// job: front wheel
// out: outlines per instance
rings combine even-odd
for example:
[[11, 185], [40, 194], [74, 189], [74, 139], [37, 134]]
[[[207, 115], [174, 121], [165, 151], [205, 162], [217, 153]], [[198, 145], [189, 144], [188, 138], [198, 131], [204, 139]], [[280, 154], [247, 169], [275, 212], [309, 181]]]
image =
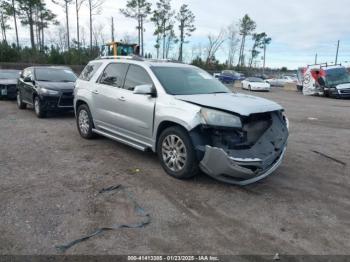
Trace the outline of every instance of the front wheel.
[[179, 179], [183, 179], [190, 178], [198, 174], [199, 170], [198, 162], [195, 151], [190, 138], [188, 134], [184, 129], [180, 127], [174, 126], [166, 129], [162, 132], [158, 140], [157, 147], [157, 151], [158, 157], [164, 170], [171, 176]]
[[40, 98], [37, 95], [34, 99], [34, 108], [35, 114], [36, 114], [38, 118], [44, 118], [46, 116], [46, 112], [43, 108]]
[[17, 107], [22, 110], [22, 109], [26, 109], [26, 105], [27, 106], [22, 100], [22, 97], [20, 92], [18, 89], [17, 94]]

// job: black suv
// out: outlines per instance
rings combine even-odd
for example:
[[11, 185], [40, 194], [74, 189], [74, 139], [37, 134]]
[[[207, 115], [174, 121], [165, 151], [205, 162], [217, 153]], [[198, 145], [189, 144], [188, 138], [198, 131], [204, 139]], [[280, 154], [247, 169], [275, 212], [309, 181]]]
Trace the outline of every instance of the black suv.
[[31, 67], [24, 69], [18, 81], [17, 88], [17, 104], [19, 109], [25, 109], [28, 104], [33, 105], [36, 115], [40, 118], [45, 117], [48, 111], [54, 111], [73, 110], [73, 100], [74, 96], [73, 94], [74, 84], [77, 77], [71, 69], [67, 67]]

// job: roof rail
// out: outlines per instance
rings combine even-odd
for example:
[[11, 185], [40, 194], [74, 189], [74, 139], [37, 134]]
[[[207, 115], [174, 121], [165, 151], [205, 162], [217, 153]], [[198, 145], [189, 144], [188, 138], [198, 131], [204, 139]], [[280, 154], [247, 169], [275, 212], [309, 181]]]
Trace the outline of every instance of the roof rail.
[[130, 56], [100, 56], [96, 59], [131, 59], [134, 57]]
[[150, 58], [152, 59], [148, 59], [145, 61], [158, 62], [166, 62], [179, 63], [183, 63], [179, 61], [174, 59], [154, 59]]
[[100, 56], [96, 59], [125, 59], [139, 61], [159, 62], [166, 62], [179, 63], [183, 63], [177, 60], [171, 59], [150, 59], [135, 55], [133, 56]]

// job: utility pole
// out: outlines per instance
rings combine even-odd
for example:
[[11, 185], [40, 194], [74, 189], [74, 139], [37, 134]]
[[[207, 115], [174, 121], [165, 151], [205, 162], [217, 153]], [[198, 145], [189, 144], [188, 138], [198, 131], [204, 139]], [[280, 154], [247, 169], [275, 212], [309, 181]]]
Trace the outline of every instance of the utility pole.
[[115, 18], [111, 17], [111, 39], [113, 43], [114, 41], [114, 19]]
[[339, 51], [340, 40], [338, 40], [337, 47], [336, 55], [335, 64], [336, 65], [338, 61], [338, 57]]
[[264, 40], [264, 52], [263, 67], [263, 74], [265, 74], [265, 69], [266, 63], [265, 65], [266, 61], [266, 44]]
[[141, 33], [141, 57], [145, 56], [144, 55], [144, 30], [143, 32], [144, 28], [143, 23], [144, 23], [142, 14], [140, 17]]
[[318, 56], [317, 52], [315, 55], [315, 64], [317, 64]]

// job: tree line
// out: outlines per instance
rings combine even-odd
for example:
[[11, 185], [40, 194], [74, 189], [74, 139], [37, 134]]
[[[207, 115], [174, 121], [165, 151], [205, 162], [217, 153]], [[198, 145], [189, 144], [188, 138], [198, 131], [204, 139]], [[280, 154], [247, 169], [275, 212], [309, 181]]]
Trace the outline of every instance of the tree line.
[[[100, 14], [103, 8], [104, 0], [51, 0], [57, 7], [61, 8], [65, 15], [65, 20], [63, 24], [58, 21], [55, 13], [48, 8], [44, 0], [0, 0], [0, 23], [2, 39], [0, 55], [1, 61], [24, 61], [45, 63], [84, 64], [98, 55], [98, 45], [107, 42], [103, 33], [103, 27], [96, 27], [95, 16]], [[182, 5], [179, 10], [173, 10], [170, 0], [158, 0], [154, 7], [146, 0], [128, 0], [125, 7], [119, 10], [125, 17], [134, 19], [137, 23], [137, 42], [140, 47], [141, 56], [167, 59], [171, 58], [181, 61], [185, 60], [201, 67], [210, 69], [217, 68], [253, 67], [258, 59], [261, 52], [263, 52], [263, 67], [265, 67], [266, 47], [272, 41], [265, 32], [256, 32], [256, 23], [247, 14], [237, 22], [233, 22], [215, 34], [211, 33], [207, 35], [207, 40], [205, 44], [193, 45], [191, 51], [184, 52], [184, 46], [189, 43], [189, 39], [196, 28], [195, 23], [196, 17], [187, 4]], [[147, 51], [144, 42], [145, 23], [153, 24], [154, 46], [155, 53], [151, 54], [149, 46]], [[18, 31], [18, 23], [27, 28], [29, 32], [30, 46], [20, 45]], [[85, 28], [80, 26], [80, 13], [82, 6], [89, 10], [88, 35], [88, 42], [85, 38], [86, 34]], [[58, 39], [54, 44], [48, 45], [46, 41], [49, 28], [60, 25], [55, 35]], [[71, 35], [70, 30], [72, 21], [68, 11], [74, 6], [75, 16], [75, 37]], [[7, 35], [8, 31], [14, 29], [17, 43], [10, 44]], [[114, 22], [112, 17], [111, 22], [111, 40], [114, 41]], [[218, 52], [223, 50], [220, 58], [226, 57], [225, 62], [221, 63], [217, 60]], [[129, 35], [124, 35], [122, 40], [126, 42], [134, 41]], [[250, 36], [252, 46], [247, 54], [247, 40]], [[238, 63], [234, 61], [238, 54]], [[176, 46], [176, 52], [171, 52]]]
[[[59, 25], [56, 14], [49, 10], [46, 4], [43, 0], [0, 0], [0, 23], [2, 38], [3, 51], [13, 47], [9, 42], [7, 38], [8, 31], [14, 28], [16, 37], [16, 44], [17, 52], [21, 53], [24, 49], [28, 54], [28, 50], [19, 44], [18, 28], [17, 24], [20, 23], [29, 29], [30, 43], [30, 48], [33, 54], [38, 56], [49, 55], [50, 52], [59, 50], [62, 54], [67, 56], [67, 53], [83, 53], [90, 48], [90, 56], [94, 57], [98, 52], [97, 48], [98, 44], [98, 34], [101, 34], [101, 28], [94, 28], [94, 16], [100, 14], [103, 6], [104, 0], [50, 0], [55, 4], [62, 9], [65, 14], [65, 33], [57, 32], [61, 43], [48, 47], [45, 43], [45, 32], [50, 26]], [[172, 9], [170, 0], [159, 0], [153, 11], [151, 3], [146, 0], [129, 0], [126, 5], [127, 6], [119, 11], [126, 16], [137, 20], [138, 24], [136, 28], [138, 32], [138, 43], [141, 48], [141, 55], [145, 55], [144, 46], [144, 22], [151, 22], [154, 24], [155, 48], [157, 52], [156, 58], [168, 58], [170, 50], [174, 44], [179, 44], [179, 60], [183, 61], [183, 46], [187, 43], [187, 39], [196, 29], [194, 25], [195, 16], [186, 4], [182, 5], [178, 11]], [[88, 46], [81, 38], [80, 15], [80, 10], [84, 5], [88, 8], [89, 14], [89, 42]], [[72, 40], [70, 32], [71, 23], [69, 15], [70, 6], [74, 4], [76, 17], [76, 37]], [[112, 20], [112, 40], [114, 40], [113, 18]], [[179, 34], [175, 33], [175, 26], [177, 22]], [[124, 41], [132, 41], [126, 35]], [[79, 51], [74, 52], [74, 48]]]

